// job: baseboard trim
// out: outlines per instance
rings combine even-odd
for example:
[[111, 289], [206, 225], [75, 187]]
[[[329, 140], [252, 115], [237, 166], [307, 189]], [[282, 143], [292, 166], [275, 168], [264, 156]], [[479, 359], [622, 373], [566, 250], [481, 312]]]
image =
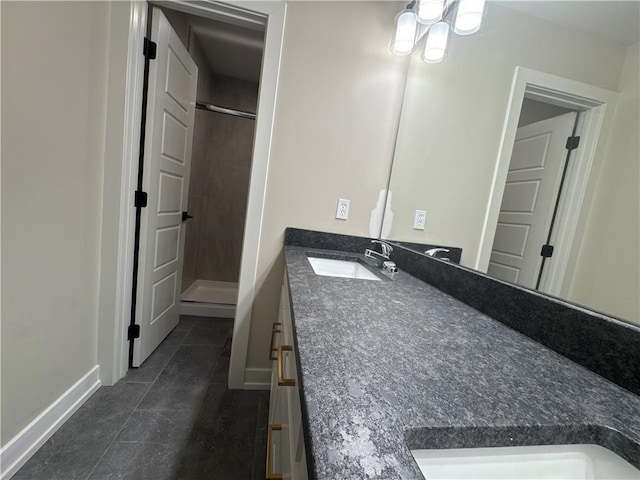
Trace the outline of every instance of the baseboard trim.
[[243, 388], [246, 390], [269, 390], [271, 382], [271, 368], [246, 368], [245, 371]]
[[180, 302], [180, 315], [203, 316], [225, 318], [235, 318], [236, 305], [213, 304], [197, 302]]
[[9, 480], [29, 459], [62, 425], [100, 386], [99, 373], [99, 366], [96, 365], [57, 399], [0, 450], [0, 480]]

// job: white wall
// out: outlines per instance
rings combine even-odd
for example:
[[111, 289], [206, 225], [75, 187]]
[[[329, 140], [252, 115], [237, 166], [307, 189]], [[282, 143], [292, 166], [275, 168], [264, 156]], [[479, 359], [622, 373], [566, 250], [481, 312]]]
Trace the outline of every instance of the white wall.
[[109, 3], [2, 2], [2, 107], [2, 284], [1, 397], [2, 445], [8, 441], [97, 363], [97, 322], [103, 167], [105, 140], [108, 35], [110, 8]]
[[[424, 64], [415, 53], [412, 57], [391, 184], [394, 218], [389, 238], [415, 242], [458, 246], [463, 248], [462, 264], [473, 267], [477, 259], [480, 240], [515, 67], [522, 66], [616, 91], [625, 53], [623, 46], [584, 34], [490, 3], [483, 27], [479, 33], [466, 37], [452, 35], [447, 58], [443, 63], [435, 65]], [[427, 226], [423, 232], [412, 229], [415, 209], [427, 210]], [[599, 158], [594, 167], [597, 172]]]
[[[251, 368], [269, 368], [268, 345], [271, 325], [276, 319], [283, 272], [282, 246], [284, 229], [289, 226], [356, 235], [368, 236], [370, 215], [377, 202], [379, 190], [385, 188], [391, 161], [404, 81], [406, 61], [390, 54], [389, 46], [395, 15], [403, 6], [396, 2], [359, 2], [292, 2], [288, 4], [272, 147], [262, 233], [259, 250], [256, 296], [253, 306], [247, 366]], [[351, 199], [349, 221], [334, 219], [338, 197]]]
[[618, 89], [620, 95], [597, 184], [594, 193], [594, 201], [590, 210], [568, 298], [572, 301], [615, 315], [627, 320], [640, 324], [640, 108], [639, 62], [640, 43], [628, 47]]

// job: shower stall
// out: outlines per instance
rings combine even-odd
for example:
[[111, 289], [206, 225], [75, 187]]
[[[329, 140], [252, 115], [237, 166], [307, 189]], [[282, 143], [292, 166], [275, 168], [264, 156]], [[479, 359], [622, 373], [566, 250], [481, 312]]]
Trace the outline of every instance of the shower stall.
[[[192, 217], [187, 225], [183, 274], [183, 291], [181, 299], [181, 313], [185, 314], [224, 317], [234, 317], [238, 293], [238, 281], [242, 241], [253, 140], [254, 113], [238, 110], [198, 101], [192, 160], [189, 206]], [[241, 82], [226, 78], [224, 83], [234, 86], [236, 90], [247, 89]]]
[[188, 212], [183, 212], [183, 218], [187, 218], [181, 291], [180, 314], [216, 317], [234, 317], [238, 293], [238, 285], [253, 148], [254, 129], [263, 46], [264, 32], [163, 9], [174, 29], [188, 38], [188, 50], [198, 67], [197, 99], [188, 196]]

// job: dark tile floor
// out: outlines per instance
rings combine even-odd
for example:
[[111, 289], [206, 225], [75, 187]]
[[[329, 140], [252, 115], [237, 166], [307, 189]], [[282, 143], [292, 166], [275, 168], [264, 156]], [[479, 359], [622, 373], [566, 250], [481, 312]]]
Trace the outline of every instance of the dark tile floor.
[[182, 316], [179, 325], [140, 368], [130, 370], [126, 377], [112, 387], [101, 387], [16, 474], [12, 480], [256, 480], [265, 478], [266, 435], [268, 412], [268, 392], [227, 390], [232, 320]]

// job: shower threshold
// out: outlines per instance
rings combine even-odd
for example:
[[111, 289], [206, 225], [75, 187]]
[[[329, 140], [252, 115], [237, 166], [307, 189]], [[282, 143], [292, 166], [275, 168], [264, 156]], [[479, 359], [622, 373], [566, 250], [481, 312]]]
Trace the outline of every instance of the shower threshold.
[[238, 284], [233, 282], [227, 282], [204, 280], [198, 279], [184, 291], [181, 297], [181, 302], [180, 313], [183, 315], [197, 315], [230, 318], [234, 317], [238, 294]]

